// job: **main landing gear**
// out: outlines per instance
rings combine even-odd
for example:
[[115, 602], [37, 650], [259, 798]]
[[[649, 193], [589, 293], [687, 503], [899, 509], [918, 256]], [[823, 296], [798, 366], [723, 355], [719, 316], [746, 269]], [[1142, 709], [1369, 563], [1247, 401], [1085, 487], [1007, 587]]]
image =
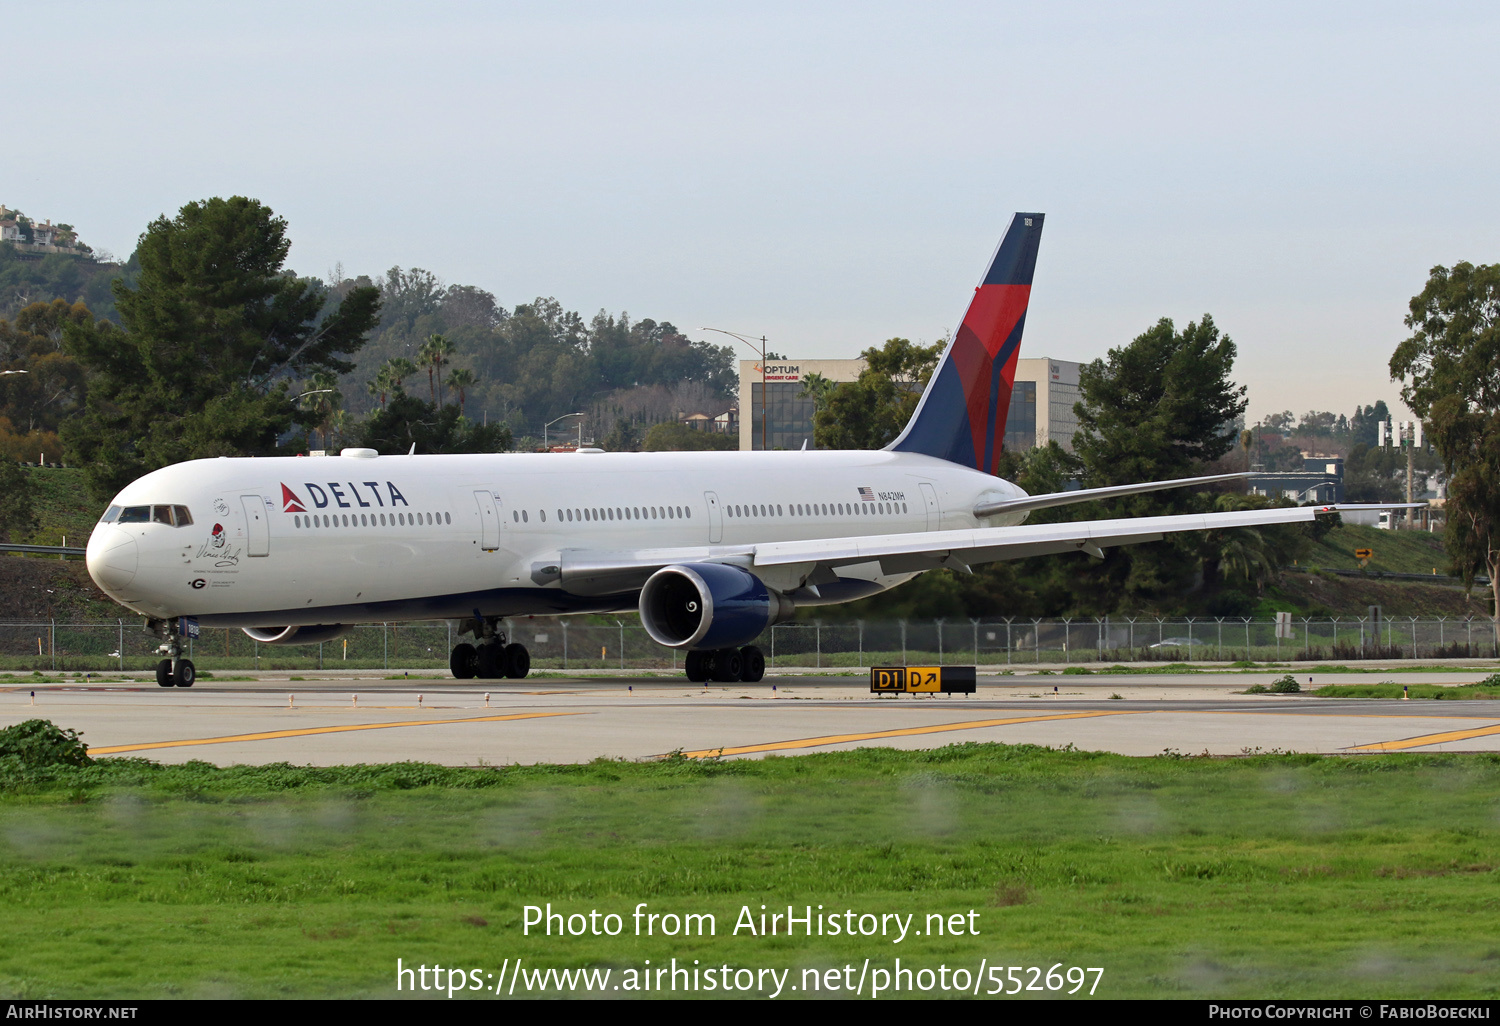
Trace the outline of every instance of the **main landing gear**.
[[518, 643], [507, 644], [506, 634], [497, 628], [497, 618], [483, 618], [475, 621], [476, 644], [462, 643], [455, 646], [450, 655], [450, 670], [456, 679], [521, 679], [529, 675], [530, 657], [526, 647]]
[[686, 674], [689, 680], [696, 682], [708, 681], [753, 683], [763, 679], [765, 671], [765, 657], [757, 646], [751, 645], [746, 647], [703, 651], [689, 651], [686, 658]]
[[166, 657], [159, 661], [156, 667], [156, 679], [159, 686], [191, 688], [196, 680], [196, 671], [192, 661], [182, 657], [182, 651], [179, 622], [176, 618], [162, 620], [151, 619], [147, 621], [147, 628], [162, 638], [162, 643], [158, 648], [158, 653]]

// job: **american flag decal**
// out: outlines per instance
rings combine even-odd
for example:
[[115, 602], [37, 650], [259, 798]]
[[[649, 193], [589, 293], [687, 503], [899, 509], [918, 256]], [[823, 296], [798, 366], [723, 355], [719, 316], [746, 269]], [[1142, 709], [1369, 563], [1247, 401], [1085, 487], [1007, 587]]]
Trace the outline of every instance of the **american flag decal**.
[[875, 501], [875, 497], [872, 489], [868, 487], [859, 487], [858, 490], [860, 496], [863, 501]]

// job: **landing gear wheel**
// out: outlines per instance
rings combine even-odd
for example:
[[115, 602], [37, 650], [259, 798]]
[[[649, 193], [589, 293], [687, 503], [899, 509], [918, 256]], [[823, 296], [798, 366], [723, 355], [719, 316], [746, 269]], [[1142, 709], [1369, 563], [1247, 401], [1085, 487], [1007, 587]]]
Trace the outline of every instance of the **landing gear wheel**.
[[710, 677], [709, 654], [701, 651], [690, 651], [686, 654], [685, 665], [686, 676], [689, 680], [696, 683], [706, 682]]
[[164, 687], [172, 687], [176, 685], [172, 675], [171, 659], [163, 659], [157, 664], [156, 671], [156, 679], [159, 686]]
[[739, 650], [735, 649], [723, 649], [715, 652], [713, 658], [713, 671], [712, 675], [714, 680], [727, 683], [740, 681], [743, 663]]
[[530, 662], [529, 652], [523, 644], [513, 643], [504, 648], [504, 662], [505, 676], [514, 679], [523, 679], [529, 674]]
[[193, 663], [186, 659], [178, 659], [176, 672], [172, 675], [176, 686], [180, 688], [191, 688], [196, 680], [196, 671]]
[[476, 651], [473, 645], [466, 643], [460, 643], [454, 647], [450, 655], [450, 671], [455, 679], [471, 679], [475, 676], [476, 664]]
[[765, 659], [763, 653], [756, 645], [746, 646], [740, 650], [741, 663], [740, 680], [746, 683], [760, 682], [763, 678], [765, 671]]
[[497, 679], [503, 676], [501, 661], [503, 657], [503, 649], [498, 643], [480, 644], [476, 649], [475, 676], [481, 679]]

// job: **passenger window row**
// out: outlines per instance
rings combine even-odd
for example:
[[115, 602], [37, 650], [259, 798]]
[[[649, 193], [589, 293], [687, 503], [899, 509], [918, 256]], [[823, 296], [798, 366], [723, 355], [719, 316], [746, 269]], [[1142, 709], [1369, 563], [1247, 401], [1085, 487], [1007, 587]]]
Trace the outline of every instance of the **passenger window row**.
[[[557, 515], [559, 521], [571, 522], [628, 521], [691, 519], [691, 508], [684, 506], [669, 506], [667, 507], [643, 507], [559, 509]], [[541, 516], [545, 521], [545, 512]]]
[[[909, 511], [906, 503], [883, 502], [862, 502], [857, 504], [837, 503], [792, 504], [787, 507], [792, 516], [844, 516], [905, 514]], [[727, 515], [734, 518], [779, 517], [784, 516], [782, 505], [756, 504], [731, 504], [725, 507]]]
[[299, 529], [340, 527], [417, 526], [451, 525], [451, 514], [427, 512], [400, 512], [388, 514], [331, 514], [294, 516], [294, 526]]

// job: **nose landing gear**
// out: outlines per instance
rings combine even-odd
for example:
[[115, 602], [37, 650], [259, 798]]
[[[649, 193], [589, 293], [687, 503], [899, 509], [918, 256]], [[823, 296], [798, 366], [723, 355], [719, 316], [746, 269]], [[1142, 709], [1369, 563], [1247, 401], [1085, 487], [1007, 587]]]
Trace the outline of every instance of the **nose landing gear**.
[[156, 667], [156, 678], [159, 686], [190, 688], [196, 681], [196, 670], [191, 660], [182, 657], [181, 639], [178, 620], [174, 618], [165, 620], [151, 619], [147, 621], [147, 628], [162, 638], [162, 643], [158, 648], [158, 653], [166, 657], [159, 661]]
[[462, 643], [455, 646], [450, 656], [450, 670], [456, 679], [522, 679], [528, 675], [530, 667], [529, 651], [519, 643], [508, 643], [505, 633], [497, 628], [498, 618], [477, 618], [470, 628], [476, 633], [476, 644]]

